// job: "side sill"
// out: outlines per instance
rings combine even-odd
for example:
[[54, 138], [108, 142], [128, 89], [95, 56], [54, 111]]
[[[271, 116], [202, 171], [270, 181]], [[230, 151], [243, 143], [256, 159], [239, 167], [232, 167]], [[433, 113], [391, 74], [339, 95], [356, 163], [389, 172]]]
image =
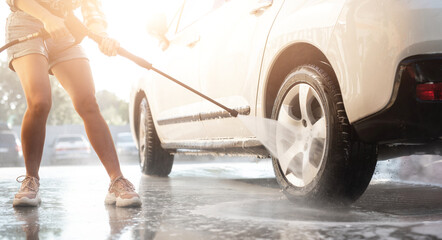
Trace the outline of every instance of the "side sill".
[[218, 139], [214, 140], [210, 139], [201, 139], [186, 141], [176, 141], [164, 142], [161, 144], [164, 149], [204, 149], [209, 150], [227, 148], [245, 148], [261, 146], [263, 145], [255, 138], [245, 138], [239, 139], [227, 138], [225, 139]]
[[[196, 121], [202, 121], [214, 119], [225, 118], [230, 118], [232, 117], [229, 112], [228, 112], [224, 110], [218, 110], [220, 111], [206, 112], [201, 113], [197, 114], [187, 115], [178, 116], [170, 118], [166, 118], [160, 119], [157, 121], [158, 125], [167, 125], [174, 124], [191, 122]], [[243, 115], [249, 115], [250, 113], [250, 106], [246, 106], [244, 107], [232, 108], [235, 110], [240, 114]]]
[[166, 142], [161, 144], [164, 149], [172, 150], [174, 153], [178, 154], [185, 153], [183, 154], [200, 155], [253, 155], [261, 157], [268, 157], [270, 156], [268, 152], [256, 138], [232, 139], [228, 139], [206, 140], [203, 139], [199, 140], [188, 141]]

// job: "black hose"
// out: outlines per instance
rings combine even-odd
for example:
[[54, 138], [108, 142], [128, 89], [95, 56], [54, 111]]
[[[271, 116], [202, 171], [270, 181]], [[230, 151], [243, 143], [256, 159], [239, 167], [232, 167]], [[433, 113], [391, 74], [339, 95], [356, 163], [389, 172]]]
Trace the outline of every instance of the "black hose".
[[44, 38], [44, 39], [49, 37], [49, 35], [45, 30], [41, 30], [41, 31], [30, 34], [24, 37], [19, 38], [12, 41], [6, 44], [0, 48], [0, 53], [12, 46], [22, 42], [26, 41], [40, 37]]
[[6, 44], [2, 47], [0, 49], [0, 53], [12, 46], [21, 42], [17, 39], [15, 40], [14, 40]]

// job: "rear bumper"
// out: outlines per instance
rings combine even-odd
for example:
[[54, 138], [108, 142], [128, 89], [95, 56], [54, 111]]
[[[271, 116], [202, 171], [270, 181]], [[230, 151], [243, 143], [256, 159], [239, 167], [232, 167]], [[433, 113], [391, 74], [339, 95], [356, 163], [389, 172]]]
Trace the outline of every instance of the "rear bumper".
[[393, 96], [386, 108], [378, 113], [356, 122], [353, 124], [359, 137], [362, 141], [381, 144], [402, 143], [423, 143], [436, 141], [442, 139], [442, 101], [423, 101], [418, 99], [416, 95], [416, 88], [418, 84], [427, 83], [435, 83], [442, 82], [442, 54], [430, 54], [411, 57], [406, 59], [401, 62], [397, 70], [395, 87]]

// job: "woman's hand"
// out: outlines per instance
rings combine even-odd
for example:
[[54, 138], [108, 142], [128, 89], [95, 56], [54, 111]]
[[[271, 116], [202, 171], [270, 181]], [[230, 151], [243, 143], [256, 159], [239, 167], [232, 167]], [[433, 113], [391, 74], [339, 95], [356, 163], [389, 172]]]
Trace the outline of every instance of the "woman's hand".
[[69, 31], [66, 27], [64, 23], [64, 19], [54, 15], [35, 0], [15, 0], [15, 5], [21, 10], [40, 20], [43, 24], [45, 29], [50, 35], [56, 41], [66, 37], [72, 37]]
[[67, 37], [71, 37], [71, 35], [64, 23], [64, 19], [53, 15], [49, 15], [43, 22], [45, 30], [50, 34], [51, 38], [55, 40], [56, 41]]
[[116, 56], [120, 47], [120, 43], [116, 40], [112, 38], [110, 38], [105, 35], [102, 34], [100, 35], [104, 37], [99, 45], [100, 50], [106, 55], [109, 56]]
[[116, 40], [112, 38], [109, 38], [106, 32], [106, 25], [105, 25], [101, 22], [94, 22], [86, 27], [90, 28], [89, 29], [89, 30], [98, 35], [102, 37], [102, 41], [99, 43], [99, 47], [102, 53], [103, 53], [108, 56], [116, 56], [118, 52], [119, 46], [120, 48], [120, 43]]

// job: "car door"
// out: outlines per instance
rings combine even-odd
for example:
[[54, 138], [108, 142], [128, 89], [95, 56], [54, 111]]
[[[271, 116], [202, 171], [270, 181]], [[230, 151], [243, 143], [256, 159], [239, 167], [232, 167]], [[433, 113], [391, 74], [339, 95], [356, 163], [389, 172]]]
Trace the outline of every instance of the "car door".
[[[194, 139], [204, 138], [204, 129], [198, 113], [201, 99], [200, 97], [162, 76], [153, 72], [151, 86], [152, 91], [148, 93], [154, 100], [151, 106], [159, 135], [163, 143], [173, 142]], [[164, 50], [160, 59], [154, 62], [155, 67], [196, 90], [200, 90], [198, 71], [199, 57], [199, 46], [195, 44], [198, 40], [198, 25], [193, 23], [208, 10], [197, 6], [203, 0], [183, 0], [178, 11], [175, 11], [167, 17], [173, 19], [168, 21], [169, 25], [167, 34], [168, 44], [162, 46]]]
[[[217, 8], [203, 19], [200, 27], [199, 38], [200, 55], [199, 74], [202, 91], [229, 107], [237, 110], [241, 113], [255, 115], [256, 99], [261, 62], [267, 38], [273, 22], [284, 0], [225, 0], [218, 3]], [[222, 109], [205, 101], [201, 106], [201, 114], [208, 138], [213, 139], [237, 137], [250, 137], [250, 134], [237, 119], [229, 117]]]

